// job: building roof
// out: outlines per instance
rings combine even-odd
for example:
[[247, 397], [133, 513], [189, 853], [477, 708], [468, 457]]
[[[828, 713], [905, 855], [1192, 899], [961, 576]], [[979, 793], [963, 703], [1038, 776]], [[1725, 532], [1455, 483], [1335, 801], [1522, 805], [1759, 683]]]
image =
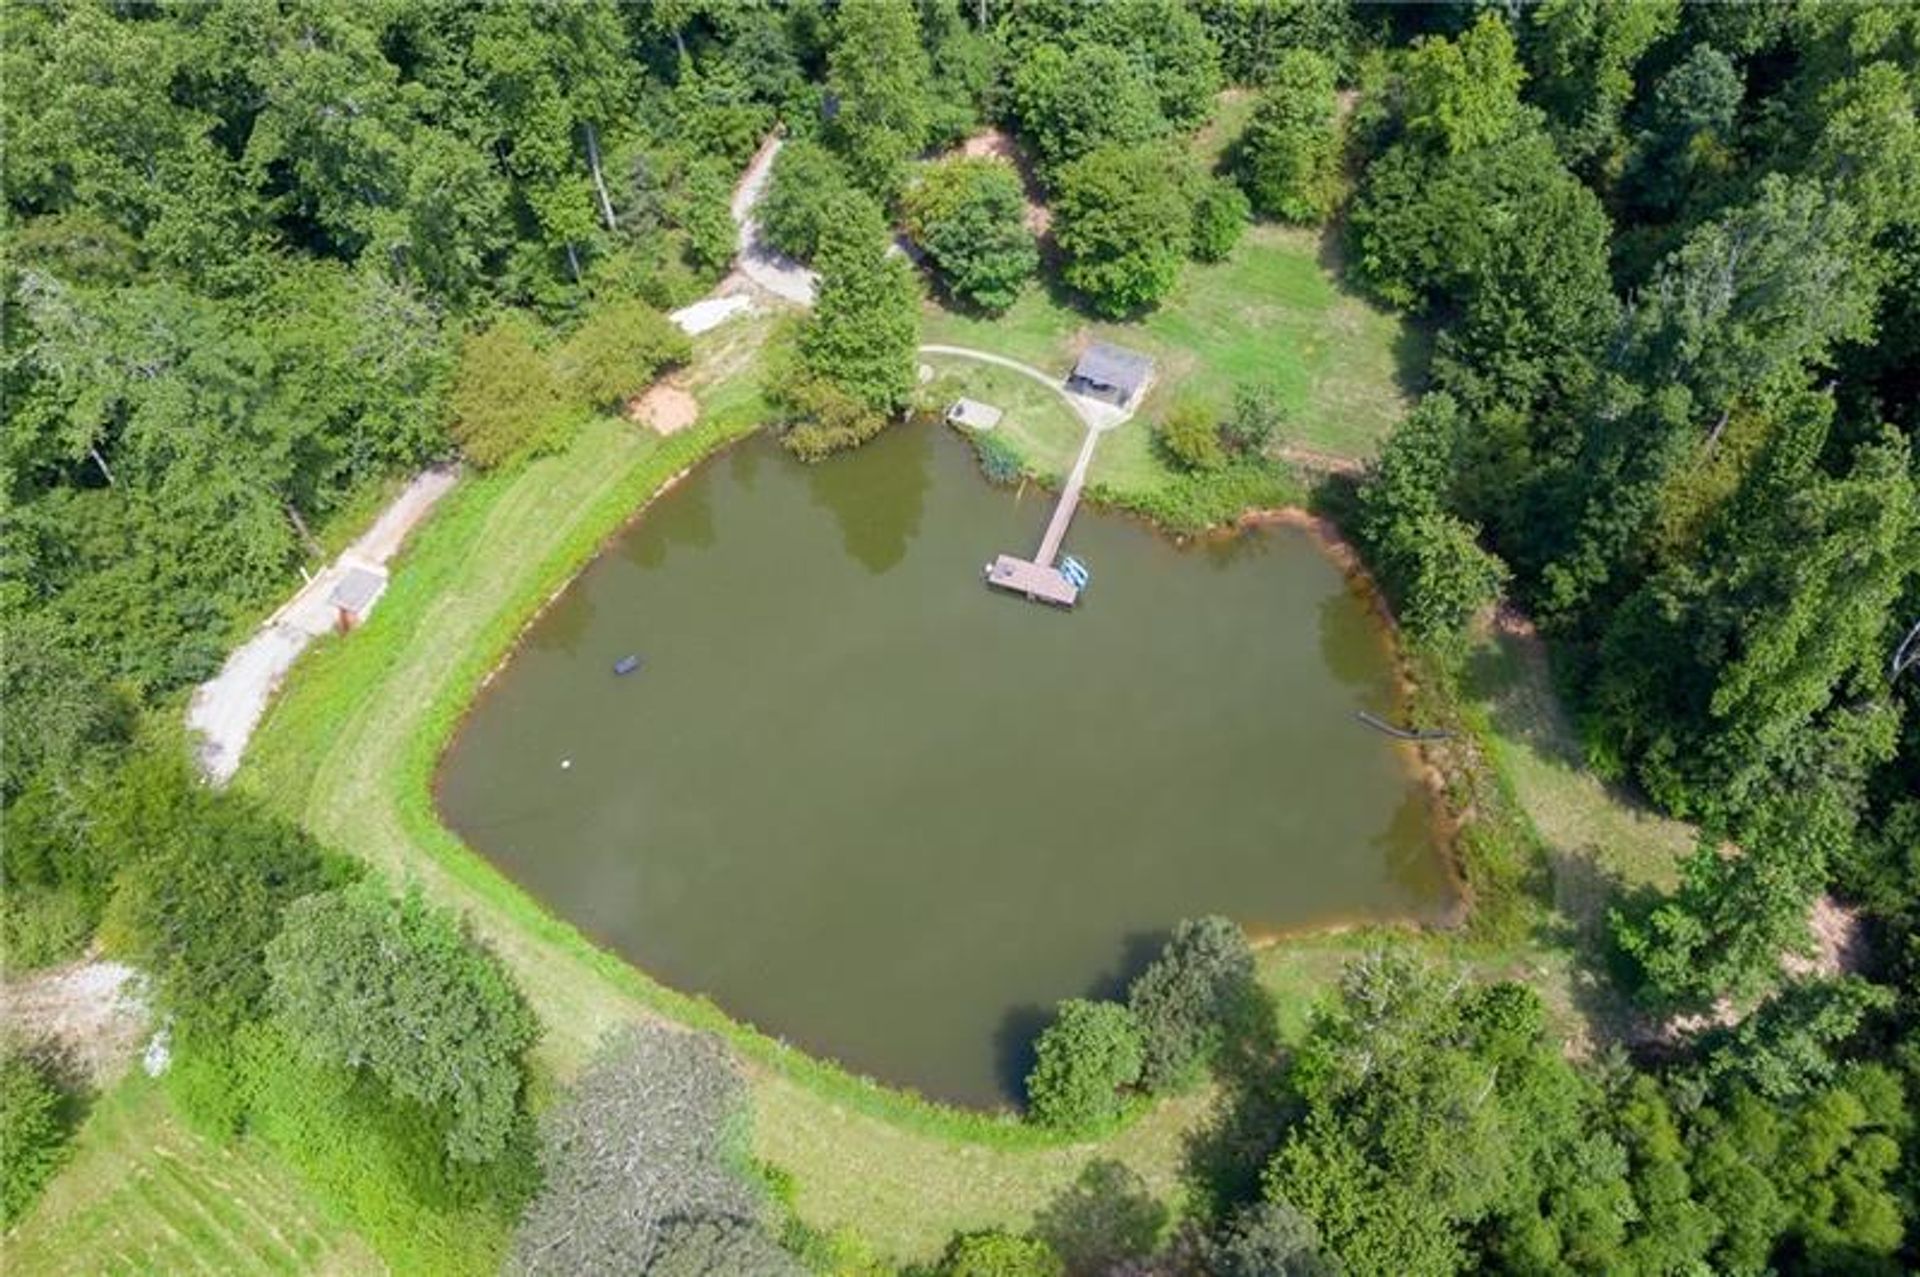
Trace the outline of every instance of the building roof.
[[1076, 364], [1073, 375], [1077, 379], [1122, 390], [1130, 395], [1138, 391], [1147, 381], [1152, 371], [1152, 360], [1143, 354], [1110, 344], [1096, 342], [1089, 345]]
[[948, 421], [964, 427], [980, 430], [991, 430], [1003, 417], [1002, 410], [989, 404], [962, 397], [955, 400], [948, 410], [946, 416]]
[[384, 590], [387, 579], [385, 574], [354, 564], [345, 568], [338, 582], [329, 595], [329, 603], [354, 614], [362, 614]]

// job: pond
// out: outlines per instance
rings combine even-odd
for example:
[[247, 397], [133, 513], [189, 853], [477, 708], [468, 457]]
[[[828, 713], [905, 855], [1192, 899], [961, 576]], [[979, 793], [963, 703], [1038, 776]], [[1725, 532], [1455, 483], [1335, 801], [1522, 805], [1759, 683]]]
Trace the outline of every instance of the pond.
[[[981, 569], [997, 552], [1031, 553], [1052, 505], [1046, 492], [996, 489], [980, 478], [966, 443], [939, 426], [897, 427], [857, 453], [804, 468], [763, 437], [732, 448], [664, 495], [554, 602], [478, 700], [440, 767], [442, 816], [473, 847], [560, 915], [657, 978], [848, 1068], [952, 1102], [989, 1107], [1015, 1100], [1031, 1039], [1059, 998], [1115, 991], [1180, 917], [1224, 912], [1256, 935], [1340, 921], [1441, 914], [1452, 898], [1409, 753], [1356, 721], [1355, 710], [1394, 711], [1388, 644], [1367, 605], [1304, 532], [1278, 527], [1180, 547], [1135, 521], [1083, 507], [1066, 540], [1093, 580], [1073, 613], [988, 592]], [[623, 678], [612, 667], [631, 653], [643, 664]]]

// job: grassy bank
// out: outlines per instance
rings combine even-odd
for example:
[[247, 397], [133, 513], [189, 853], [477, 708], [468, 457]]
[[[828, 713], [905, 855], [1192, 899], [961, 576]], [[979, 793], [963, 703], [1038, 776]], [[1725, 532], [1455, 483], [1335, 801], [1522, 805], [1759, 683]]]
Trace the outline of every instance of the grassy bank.
[[25, 1221], [3, 1242], [7, 1270], [19, 1273], [325, 1273], [343, 1277], [386, 1272], [386, 1266], [342, 1225], [321, 1215], [301, 1183], [270, 1152], [249, 1139], [218, 1145], [191, 1131], [174, 1112], [164, 1089], [136, 1071], [97, 1100], [77, 1141], [73, 1157]]
[[695, 388], [707, 409], [700, 424], [665, 441], [611, 419], [593, 423], [564, 451], [514, 472], [464, 481], [405, 552], [386, 598], [367, 626], [348, 640], [326, 642], [301, 663], [258, 735], [241, 780], [331, 843], [461, 909], [514, 970], [546, 1028], [539, 1062], [558, 1077], [574, 1072], [608, 1027], [652, 1013], [722, 1033], [751, 1067], [758, 1155], [794, 1175], [801, 1217], [822, 1230], [850, 1228], [887, 1254], [916, 1258], [934, 1251], [956, 1229], [1000, 1223], [1020, 1227], [1067, 1190], [1085, 1165], [1100, 1158], [1125, 1163], [1162, 1198], [1174, 1195], [1184, 1133], [1207, 1105], [1204, 1096], [1158, 1107], [1107, 1142], [1071, 1146], [1007, 1118], [958, 1111], [875, 1085], [732, 1022], [709, 1004], [663, 988], [554, 917], [461, 844], [436, 818], [429, 793], [434, 762], [480, 682], [509, 649], [525, 622], [649, 496], [678, 472], [752, 429], [762, 413], [747, 365], [702, 357], [720, 376]]

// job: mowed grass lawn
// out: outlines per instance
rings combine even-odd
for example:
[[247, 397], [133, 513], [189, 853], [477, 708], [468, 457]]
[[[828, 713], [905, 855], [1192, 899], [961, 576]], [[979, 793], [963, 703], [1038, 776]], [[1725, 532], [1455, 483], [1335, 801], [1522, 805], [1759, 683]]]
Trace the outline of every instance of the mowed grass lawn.
[[223, 1274], [325, 1273], [345, 1277], [389, 1271], [353, 1233], [320, 1214], [301, 1184], [269, 1151], [244, 1139], [223, 1147], [189, 1130], [173, 1110], [163, 1087], [136, 1072], [105, 1093], [93, 1106], [69, 1161], [24, 1221], [1, 1242], [6, 1272], [18, 1274]]
[[1164, 1202], [1177, 1197], [1185, 1134], [1204, 1117], [1211, 1100], [1204, 1094], [1158, 1106], [1112, 1139], [1062, 1146], [1014, 1123], [953, 1113], [855, 1079], [723, 1020], [710, 1005], [666, 991], [544, 911], [458, 842], [434, 817], [428, 786], [436, 753], [481, 681], [539, 602], [552, 594], [668, 475], [752, 428], [762, 414], [748, 361], [731, 356], [757, 336], [747, 325], [702, 339], [701, 367], [729, 370], [719, 381], [687, 380], [708, 410], [699, 424], [666, 442], [622, 421], [596, 420], [563, 451], [509, 473], [463, 479], [397, 561], [390, 593], [359, 633], [321, 644], [298, 665], [255, 740], [238, 782], [298, 819], [322, 840], [459, 909], [510, 966], [545, 1026], [537, 1063], [562, 1081], [576, 1072], [608, 1029], [632, 1019], [660, 1014], [726, 1032], [749, 1068], [756, 1154], [796, 1177], [798, 1212], [816, 1228], [851, 1230], [889, 1257], [922, 1260], [937, 1251], [954, 1231], [996, 1225], [1021, 1228], [1063, 1194], [1090, 1162], [1123, 1162]]
[[[1322, 263], [1323, 239], [1319, 234], [1257, 224], [1225, 262], [1187, 263], [1174, 293], [1156, 310], [1132, 323], [1095, 322], [1047, 288], [1034, 287], [1004, 315], [992, 319], [958, 313], [931, 301], [923, 310], [922, 342], [967, 346], [1017, 358], [1049, 373], [1065, 374], [1085, 341], [1097, 338], [1150, 353], [1157, 362], [1157, 380], [1138, 416], [1147, 423], [1156, 420], [1181, 396], [1198, 395], [1225, 410], [1238, 383], [1264, 380], [1276, 386], [1289, 416], [1282, 443], [1352, 458], [1369, 457], [1409, 405], [1402, 379], [1425, 364], [1420, 332], [1344, 289]], [[1119, 433], [1146, 434], [1131, 423]]]

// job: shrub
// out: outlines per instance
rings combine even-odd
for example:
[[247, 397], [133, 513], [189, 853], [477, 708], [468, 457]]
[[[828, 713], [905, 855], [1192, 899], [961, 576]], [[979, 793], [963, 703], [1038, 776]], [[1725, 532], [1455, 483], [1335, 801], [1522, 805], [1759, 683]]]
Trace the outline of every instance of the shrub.
[[1209, 1248], [1210, 1270], [1218, 1277], [1333, 1277], [1343, 1271], [1340, 1265], [1322, 1254], [1319, 1231], [1310, 1219], [1284, 1200], [1265, 1199], [1240, 1209]]
[[1014, 303], [1037, 270], [1038, 254], [1032, 234], [1026, 229], [1024, 195], [1017, 172], [1006, 162], [986, 158], [955, 158], [927, 167], [918, 182], [908, 190], [903, 201], [908, 232], [924, 250], [954, 296], [990, 312], [1001, 312]]
[[1242, 381], [1235, 388], [1232, 410], [1221, 426], [1222, 441], [1234, 453], [1258, 456], [1264, 453], [1277, 437], [1286, 420], [1286, 413], [1278, 386], [1269, 380]]
[[451, 393], [452, 435], [469, 461], [482, 469], [504, 465], [559, 442], [568, 416], [560, 385], [536, 341], [538, 329], [523, 312], [509, 311], [464, 342]]
[[1223, 917], [1212, 916], [1179, 922], [1162, 951], [1128, 989], [1128, 1006], [1141, 1035], [1143, 1062], [1141, 1080], [1148, 1090], [1157, 1093], [1176, 1091], [1197, 1083], [1218, 1052], [1230, 1020], [1247, 1004], [1254, 985], [1254, 958], [1241, 928]]
[[641, 301], [627, 300], [596, 306], [558, 352], [557, 362], [574, 398], [598, 409], [610, 408], [645, 388], [662, 369], [687, 362], [692, 352], [689, 337], [663, 315]]
[[935, 1277], [1064, 1277], [1065, 1267], [1060, 1257], [1043, 1239], [1016, 1236], [999, 1230], [988, 1230], [956, 1236], [943, 1254]]
[[1127, 1007], [1113, 1003], [1073, 999], [1061, 1003], [1055, 1021], [1041, 1035], [1036, 1046], [1036, 1063], [1025, 1082], [1032, 1115], [1044, 1125], [1067, 1131], [1082, 1132], [1096, 1130], [1122, 1115], [1127, 1108], [1123, 1090], [1138, 1082], [1143, 1062], [1140, 1034]]
[[973, 432], [969, 437], [984, 476], [996, 485], [1009, 486], [1017, 482], [1024, 474], [1024, 464], [1018, 451], [1003, 439], [990, 432]]
[[0, 1052], [0, 1225], [9, 1225], [21, 1217], [66, 1157], [73, 1126], [71, 1107], [50, 1065], [13, 1045]]
[[803, 462], [816, 462], [834, 453], [859, 446], [885, 429], [890, 420], [885, 414], [872, 409], [827, 380], [803, 375], [782, 387], [781, 397], [792, 418], [781, 438], [783, 445]]
[[304, 898], [289, 908], [283, 931], [266, 949], [274, 1016], [294, 1045], [316, 1060], [368, 1071], [396, 1094], [447, 1115], [446, 1151], [456, 1160], [489, 1161], [505, 1151], [518, 1120], [525, 1073], [524, 1054], [538, 1035], [538, 1024], [501, 963], [472, 938], [458, 916], [428, 904], [416, 889], [395, 900], [377, 880]]
[[1193, 257], [1204, 262], [1217, 262], [1225, 259], [1237, 244], [1245, 231], [1251, 213], [1247, 197], [1235, 186], [1227, 182], [1209, 179], [1201, 183], [1193, 195], [1190, 250]]
[[1210, 407], [1201, 400], [1185, 399], [1176, 404], [1156, 429], [1155, 438], [1161, 449], [1178, 467], [1190, 472], [1205, 472], [1220, 469], [1227, 461], [1219, 425]]

